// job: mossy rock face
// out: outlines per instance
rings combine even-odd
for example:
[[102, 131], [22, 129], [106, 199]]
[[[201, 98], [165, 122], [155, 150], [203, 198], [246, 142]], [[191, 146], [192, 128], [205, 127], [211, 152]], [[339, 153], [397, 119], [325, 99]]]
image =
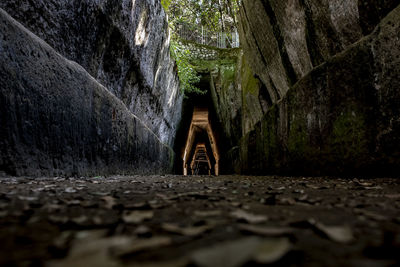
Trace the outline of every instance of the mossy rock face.
[[249, 65], [265, 86], [273, 103], [275, 103], [284, 97], [289, 89], [298, 81], [304, 77], [314, 68], [325, 62], [335, 55], [345, 50], [350, 46], [371, 32], [387, 14], [399, 5], [399, 0], [370, 0], [348, 1], [316, 0], [302, 0], [298, 1], [278, 0], [243, 0], [239, 15], [240, 19], [239, 32], [242, 47]]
[[0, 136], [0, 171], [14, 176], [90, 176], [114, 174], [145, 174], [170, 173], [174, 156], [171, 148], [163, 143], [157, 135], [135, 115], [131, 113], [123, 102], [110, 92], [79, 65], [67, 59], [21, 25], [0, 8], [0, 121], [1, 125]]
[[352, 158], [363, 158], [369, 154], [367, 133], [368, 129], [368, 126], [363, 113], [361, 113], [355, 109], [350, 108], [349, 110], [346, 110], [340, 113], [338, 117], [333, 121], [332, 134], [331, 139], [327, 142], [332, 148], [332, 156], [334, 157], [343, 158], [347, 161], [352, 160]]
[[370, 34], [374, 29], [387, 14], [399, 5], [399, 0], [358, 0], [358, 8], [360, 16], [360, 23], [364, 34]]
[[241, 141], [241, 158], [243, 162], [242, 172], [251, 174], [268, 173], [278, 173], [320, 175], [397, 175], [400, 164], [400, 109], [400, 39], [398, 35], [400, 31], [400, 6], [382, 20], [373, 33], [314, 69], [291, 88], [283, 99], [271, 107], [263, 117]]
[[242, 86], [243, 94], [254, 94], [252, 95], [258, 96], [259, 88], [261, 87], [260, 82], [259, 80], [255, 78], [252, 70], [249, 66], [245, 58], [244, 57], [241, 66], [241, 82]]

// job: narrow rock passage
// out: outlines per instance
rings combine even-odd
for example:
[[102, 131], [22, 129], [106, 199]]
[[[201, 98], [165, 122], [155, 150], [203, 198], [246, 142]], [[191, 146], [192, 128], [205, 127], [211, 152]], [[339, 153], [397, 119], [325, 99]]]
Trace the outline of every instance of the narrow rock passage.
[[400, 185], [398, 179], [362, 179], [226, 176], [214, 177], [184, 176], [115, 176], [88, 178], [0, 178], [0, 266], [40, 266], [46, 264], [50, 266], [117, 266], [121, 265], [144, 266], [223, 266], [261, 265], [269, 263], [299, 266], [390, 266], [399, 262], [400, 238]]

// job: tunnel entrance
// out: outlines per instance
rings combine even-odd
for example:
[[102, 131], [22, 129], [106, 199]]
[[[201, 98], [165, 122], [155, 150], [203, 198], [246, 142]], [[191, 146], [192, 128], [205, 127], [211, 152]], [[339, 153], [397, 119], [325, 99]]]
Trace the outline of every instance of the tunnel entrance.
[[230, 148], [221, 123], [215, 109], [215, 104], [217, 99], [213, 98], [211, 86], [211, 77], [209, 72], [201, 73], [201, 81], [196, 85], [207, 93], [201, 94], [194, 92], [186, 94], [183, 103], [181, 120], [175, 140], [174, 149], [177, 153], [177, 157], [175, 157], [174, 172], [181, 175], [218, 175], [227, 173], [225, 158], [227, 148]]
[[219, 161], [220, 157], [215, 134], [212, 128], [209, 110], [205, 107], [194, 107], [193, 113], [184, 149], [182, 157], [183, 165], [183, 173], [185, 176], [190, 174], [199, 175], [219, 175]]

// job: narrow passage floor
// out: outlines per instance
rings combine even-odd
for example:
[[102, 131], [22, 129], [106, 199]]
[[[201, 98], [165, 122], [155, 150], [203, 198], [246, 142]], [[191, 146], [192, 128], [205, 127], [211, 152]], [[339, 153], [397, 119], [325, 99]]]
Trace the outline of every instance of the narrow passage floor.
[[114, 176], [86, 178], [0, 178], [0, 266], [224, 266], [249, 266], [269, 264], [292, 266], [393, 266], [400, 263], [400, 180], [389, 178], [373, 179], [307, 178], [303, 177], [193, 176]]

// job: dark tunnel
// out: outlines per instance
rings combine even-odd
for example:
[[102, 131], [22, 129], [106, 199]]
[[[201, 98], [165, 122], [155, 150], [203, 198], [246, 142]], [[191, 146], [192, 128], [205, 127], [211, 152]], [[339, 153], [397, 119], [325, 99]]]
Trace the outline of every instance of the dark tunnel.
[[222, 156], [227, 146], [224, 142], [225, 138], [223, 133], [222, 128], [215, 111], [210, 91], [210, 73], [201, 74], [201, 79], [197, 86], [202, 90], [207, 92], [204, 94], [190, 93], [184, 98], [182, 117], [181, 123], [177, 135], [175, 143], [175, 150], [177, 154], [175, 162], [175, 174], [185, 174], [185, 168], [187, 175], [218, 175], [226, 169], [225, 166], [220, 166], [220, 156]]

